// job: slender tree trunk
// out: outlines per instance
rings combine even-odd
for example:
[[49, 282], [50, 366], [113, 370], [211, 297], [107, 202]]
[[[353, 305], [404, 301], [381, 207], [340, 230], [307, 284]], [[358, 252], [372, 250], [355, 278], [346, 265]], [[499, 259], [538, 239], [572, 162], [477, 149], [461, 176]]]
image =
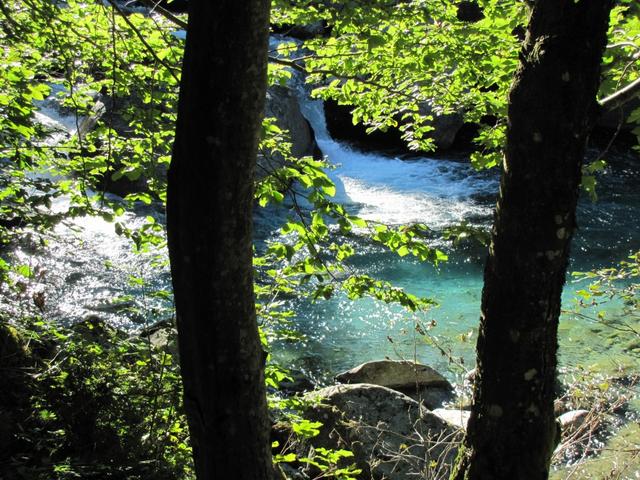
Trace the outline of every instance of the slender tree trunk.
[[167, 229], [178, 326], [180, 357], [186, 407], [197, 476], [201, 480], [224, 479], [257, 480], [270, 479], [272, 471], [269, 438], [269, 425], [264, 386], [264, 357], [258, 334], [254, 305], [252, 265], [252, 229], [253, 181], [259, 131], [265, 99], [267, 59], [269, 0], [189, 0], [189, 25], [183, 69], [175, 144], [169, 178], [167, 205]]
[[472, 413], [467, 434], [465, 456], [453, 478], [492, 480], [540, 480], [548, 478], [550, 459], [559, 439], [559, 430], [553, 410], [558, 321], [571, 239], [576, 226], [575, 213], [587, 137], [597, 113], [596, 95], [599, 84], [601, 56], [606, 43], [609, 13], [613, 2], [609, 0], [537, 0], [532, 2], [527, 36], [521, 54], [521, 61], [509, 97], [507, 145], [489, 255], [485, 269], [480, 329], [477, 347], [477, 372]]

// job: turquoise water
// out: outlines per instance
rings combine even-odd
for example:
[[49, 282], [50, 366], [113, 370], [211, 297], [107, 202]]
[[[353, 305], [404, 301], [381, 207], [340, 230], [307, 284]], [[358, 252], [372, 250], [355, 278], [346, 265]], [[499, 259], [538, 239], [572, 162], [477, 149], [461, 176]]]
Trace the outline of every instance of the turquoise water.
[[[317, 377], [324, 378], [368, 360], [383, 358], [415, 358], [443, 371], [452, 372], [449, 355], [469, 368], [473, 368], [485, 252], [483, 247], [474, 244], [452, 250], [450, 245], [434, 244], [448, 252], [451, 260], [437, 268], [405, 257], [401, 258], [365, 242], [359, 242], [358, 255], [351, 263], [356, 271], [390, 281], [412, 293], [436, 299], [440, 306], [419, 316], [372, 299], [352, 301], [340, 295], [327, 301], [289, 300], [287, 306], [296, 312], [295, 323], [307, 340], [298, 344], [281, 344], [276, 346], [276, 356], [282, 363], [311, 372]], [[332, 140], [327, 134], [320, 103], [304, 101], [302, 109], [313, 126], [322, 152], [337, 167], [331, 174], [338, 187], [337, 199], [345, 203], [351, 211], [365, 218], [393, 225], [421, 222], [437, 230], [464, 220], [475, 226], [490, 226], [498, 185], [496, 172], [475, 172], [467, 163], [426, 158], [401, 159], [373, 153], [364, 153]], [[582, 200], [579, 211], [579, 230], [576, 235], [570, 270], [583, 270], [612, 265], [640, 247], [640, 197], [636, 188], [640, 179], [638, 158], [623, 155], [611, 159], [611, 165], [601, 177], [598, 203]], [[632, 365], [637, 353], [631, 351], [634, 346], [620, 341], [620, 334], [595, 322], [565, 314], [561, 323], [561, 362], [566, 365], [591, 364], [612, 368], [618, 365]], [[573, 304], [576, 290], [585, 287], [569, 280], [564, 295], [564, 308], [569, 309]], [[427, 333], [440, 347], [433, 346], [416, 332], [416, 324], [436, 324]], [[614, 316], [619, 313], [620, 305], [609, 305], [609, 313]]]

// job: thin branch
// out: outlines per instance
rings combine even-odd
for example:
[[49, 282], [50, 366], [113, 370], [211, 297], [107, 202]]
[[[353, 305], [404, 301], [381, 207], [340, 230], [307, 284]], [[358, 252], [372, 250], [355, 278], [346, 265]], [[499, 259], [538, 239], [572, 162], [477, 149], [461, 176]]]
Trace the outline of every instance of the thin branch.
[[623, 88], [619, 90], [600, 101], [600, 107], [607, 112], [612, 111], [624, 105], [636, 97], [640, 95], [640, 77]]
[[632, 42], [628, 41], [625, 41], [617, 43], [613, 44], [606, 45], [606, 49], [610, 49], [626, 47], [630, 47], [635, 49], [638, 50], [640, 49], [640, 45], [638, 45]]
[[151, 9], [151, 12], [156, 12], [172, 22], [179, 27], [185, 30], [187, 29], [188, 23], [184, 21], [177, 17], [172, 13], [161, 6], [158, 2], [151, 0], [139, 0], [139, 2], [145, 5]]
[[165, 67], [177, 83], [181, 83], [179, 79], [172, 67], [167, 64], [163, 60], [159, 58], [154, 50], [148, 43], [137, 27], [133, 24], [114, 0], [106, 0], [121, 16], [125, 22], [130, 27], [141, 42], [148, 51], [154, 58], [157, 62]]
[[269, 56], [268, 59], [270, 62], [286, 66], [303, 73], [308, 73], [305, 67], [299, 64], [294, 61], [280, 58], [272, 56]]

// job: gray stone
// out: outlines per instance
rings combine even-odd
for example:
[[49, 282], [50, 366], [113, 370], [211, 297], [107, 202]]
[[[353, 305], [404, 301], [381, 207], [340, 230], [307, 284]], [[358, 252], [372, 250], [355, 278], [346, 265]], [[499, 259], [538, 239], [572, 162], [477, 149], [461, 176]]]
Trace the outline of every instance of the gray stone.
[[274, 117], [278, 126], [282, 129], [289, 131], [290, 139], [292, 145], [291, 152], [295, 157], [312, 156], [316, 154], [318, 150], [314, 134], [309, 123], [301, 112], [297, 97], [291, 88], [284, 86], [271, 86], [267, 92], [265, 112], [267, 117]]
[[403, 480], [409, 478], [424, 478], [441, 479], [448, 478], [448, 467], [456, 456], [456, 444], [461, 440], [461, 432], [430, 412], [408, 396], [388, 388], [369, 384], [335, 385], [307, 394], [305, 398], [319, 403], [309, 408], [306, 417], [323, 423], [320, 435], [311, 442], [317, 447], [351, 449], [356, 465], [363, 470], [363, 478], [372, 478], [392, 480]]
[[560, 424], [562, 428], [563, 432], [570, 432], [578, 430], [584, 423], [589, 415], [589, 411], [585, 410], [574, 410], [561, 414], [557, 419]]
[[467, 426], [471, 413], [471, 412], [467, 410], [455, 409], [449, 409], [439, 408], [433, 410], [432, 413], [448, 423], [456, 427], [466, 431]]
[[399, 390], [410, 390], [419, 387], [436, 387], [452, 389], [451, 384], [440, 374], [432, 368], [423, 364], [406, 361], [382, 360], [367, 362], [335, 376], [336, 380], [342, 383], [367, 383]]
[[420, 105], [420, 114], [434, 117], [429, 124], [435, 129], [428, 133], [428, 136], [433, 139], [437, 148], [445, 150], [451, 147], [455, 141], [456, 135], [462, 127], [464, 123], [462, 114], [458, 113], [442, 114], [435, 111], [430, 104], [424, 104]]
[[420, 388], [416, 391], [414, 388], [409, 391], [401, 392], [406, 394], [416, 401], [421, 402], [424, 406], [430, 410], [441, 408], [445, 405], [452, 402], [455, 398], [454, 391], [448, 388], [432, 387], [426, 387]]

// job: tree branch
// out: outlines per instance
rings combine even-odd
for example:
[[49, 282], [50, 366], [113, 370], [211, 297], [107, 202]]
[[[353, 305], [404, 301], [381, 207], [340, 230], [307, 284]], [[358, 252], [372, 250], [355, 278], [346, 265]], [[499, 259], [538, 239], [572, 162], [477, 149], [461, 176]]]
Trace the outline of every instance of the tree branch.
[[187, 29], [188, 23], [184, 21], [177, 17], [172, 13], [164, 8], [157, 2], [153, 0], [137, 0], [141, 3], [145, 5], [151, 9], [151, 12], [156, 12], [169, 20], [179, 27], [185, 30]]
[[179, 85], [180, 80], [173, 68], [161, 59], [158, 56], [152, 47], [148, 43], [142, 34], [124, 13], [114, 0], [106, 0], [121, 16], [127, 25], [132, 29], [134, 33], [142, 43], [149, 53], [154, 57], [155, 61], [164, 66]]
[[612, 111], [624, 105], [636, 97], [640, 95], [640, 77], [623, 88], [619, 90], [600, 101], [600, 107], [607, 112]]

